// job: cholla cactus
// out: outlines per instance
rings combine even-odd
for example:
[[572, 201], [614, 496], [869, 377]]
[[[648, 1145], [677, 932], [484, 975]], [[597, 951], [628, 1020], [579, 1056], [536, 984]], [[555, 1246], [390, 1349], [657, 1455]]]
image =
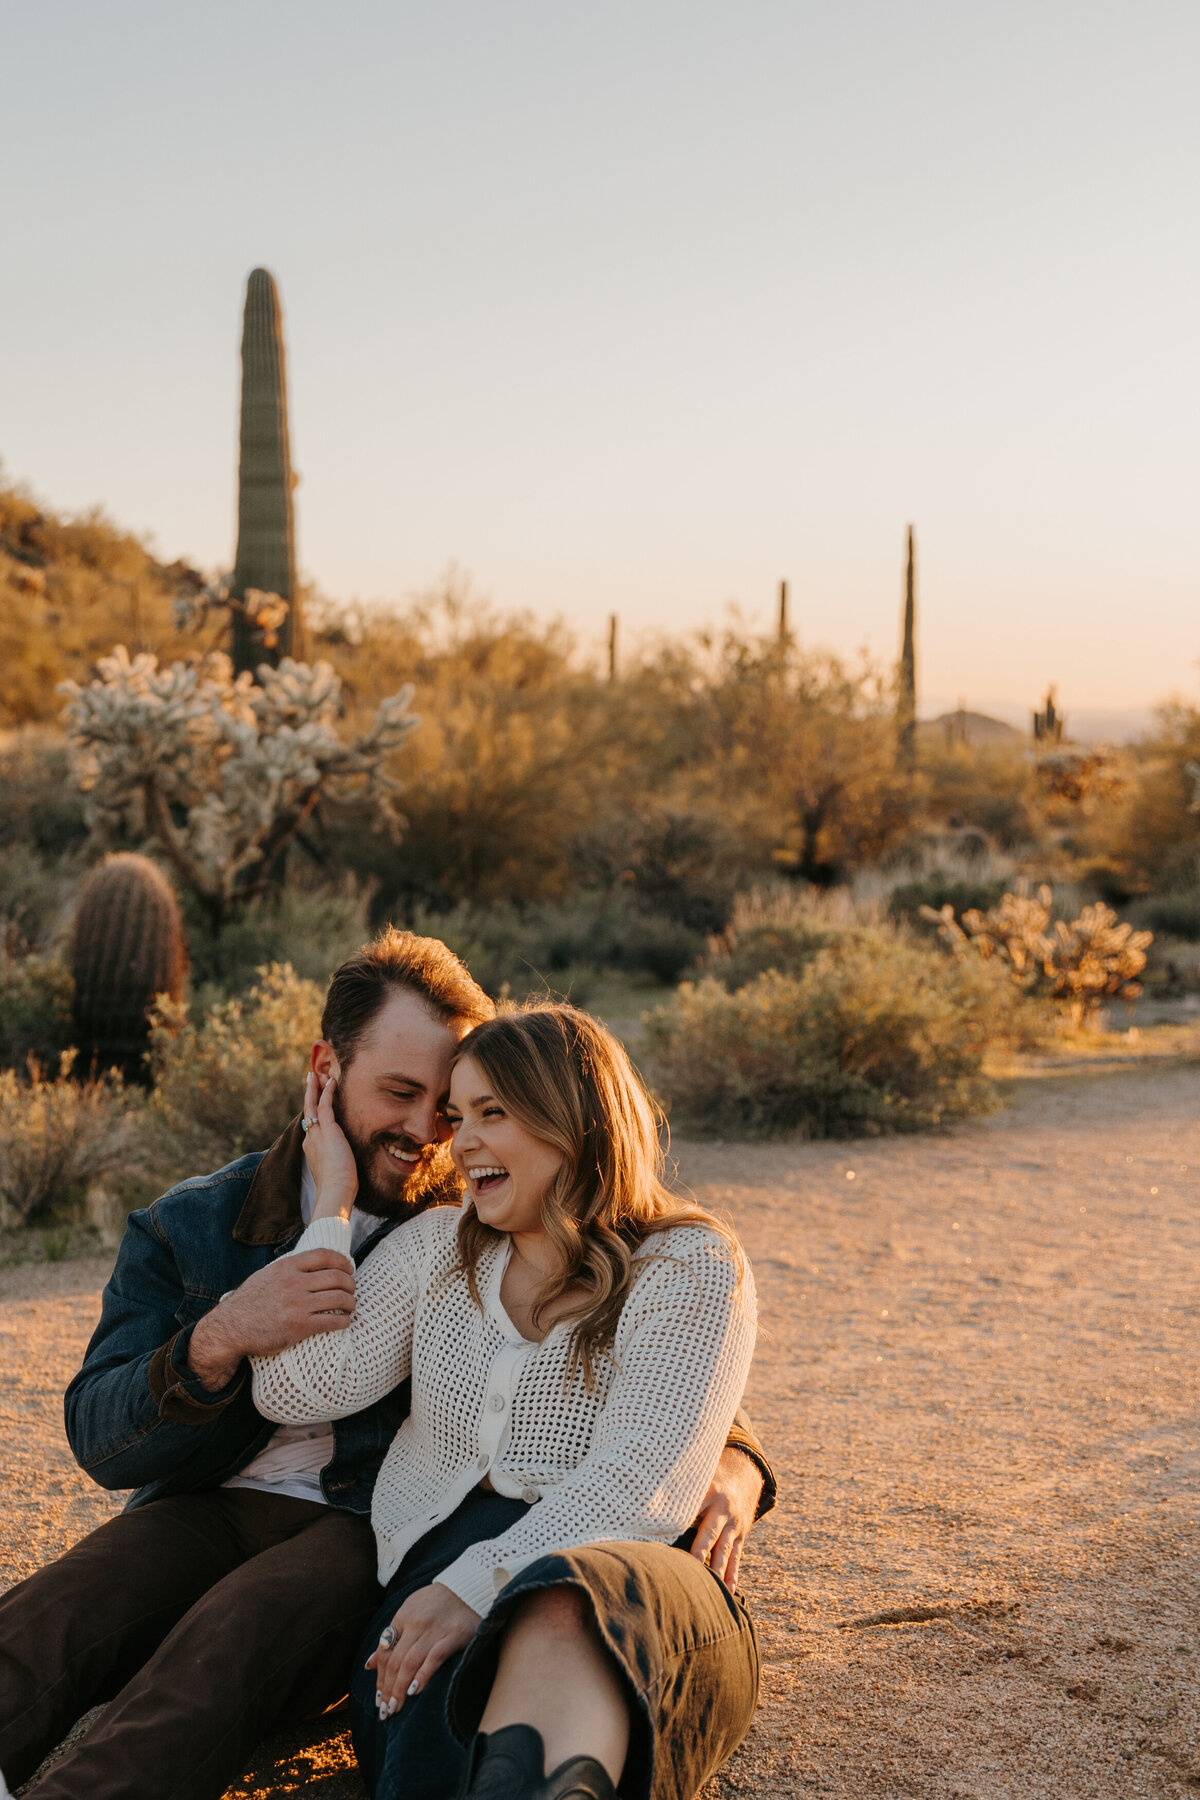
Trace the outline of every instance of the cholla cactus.
[[364, 788], [386, 817], [393, 817], [388, 796], [397, 785], [386, 773], [385, 762], [418, 721], [409, 711], [413, 690], [408, 686], [381, 702], [370, 731], [347, 744], [335, 732], [341, 684], [329, 665], [291, 662], [234, 677], [229, 657], [215, 652], [198, 663], [160, 667], [153, 654], [131, 657], [118, 645], [89, 686], [64, 682], [69, 740], [94, 833], [103, 839], [117, 827], [157, 843], [185, 886], [197, 896], [217, 929], [256, 887], [249, 872], [266, 868], [313, 812], [321, 797]]
[[951, 906], [921, 908], [921, 915], [939, 925], [939, 935], [959, 956], [974, 953], [1006, 963], [1014, 982], [1026, 991], [1067, 1005], [1077, 1023], [1094, 1016], [1105, 999], [1120, 998], [1130, 1002], [1143, 992], [1136, 978], [1143, 971], [1153, 934], [1118, 921], [1115, 913], [1101, 902], [1085, 907], [1070, 925], [1059, 919], [1051, 926], [1052, 890], [1043, 884], [1035, 898], [1008, 893], [986, 913], [971, 908], [957, 922]]

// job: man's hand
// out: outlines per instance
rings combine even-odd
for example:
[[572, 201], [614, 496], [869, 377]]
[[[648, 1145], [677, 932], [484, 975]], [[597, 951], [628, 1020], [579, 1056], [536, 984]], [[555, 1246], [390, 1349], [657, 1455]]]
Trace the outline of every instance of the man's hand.
[[217, 1393], [231, 1381], [245, 1355], [271, 1355], [315, 1334], [347, 1329], [354, 1309], [355, 1283], [353, 1261], [338, 1252], [320, 1249], [282, 1258], [258, 1271], [196, 1324], [189, 1343], [188, 1366], [208, 1391]]
[[740, 1559], [745, 1540], [754, 1522], [764, 1479], [755, 1462], [740, 1450], [728, 1446], [721, 1455], [714, 1478], [697, 1519], [691, 1554], [708, 1564], [713, 1573], [731, 1589], [735, 1586]]
[[469, 1642], [481, 1618], [448, 1588], [435, 1581], [409, 1595], [394, 1616], [390, 1630], [395, 1641], [385, 1648], [383, 1641], [366, 1662], [365, 1667], [376, 1671], [377, 1689], [376, 1700], [381, 1720], [393, 1715], [403, 1704], [406, 1697], [422, 1691], [438, 1668]]

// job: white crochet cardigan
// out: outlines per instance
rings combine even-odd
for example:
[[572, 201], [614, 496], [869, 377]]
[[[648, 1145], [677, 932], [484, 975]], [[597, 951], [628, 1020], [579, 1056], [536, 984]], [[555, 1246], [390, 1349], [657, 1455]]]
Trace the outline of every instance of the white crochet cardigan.
[[[380, 1582], [387, 1583], [412, 1545], [453, 1511], [486, 1474], [497, 1492], [529, 1502], [529, 1511], [499, 1537], [472, 1546], [437, 1578], [483, 1616], [511, 1575], [548, 1552], [604, 1540], [671, 1542], [688, 1528], [703, 1500], [743, 1393], [755, 1338], [755, 1291], [748, 1267], [741, 1279], [726, 1243], [709, 1229], [685, 1224], [650, 1238], [635, 1258], [636, 1276], [619, 1318], [611, 1358], [600, 1358], [592, 1394], [579, 1376], [564, 1389], [571, 1323], [559, 1322], [539, 1345], [521, 1337], [502, 1307], [499, 1290], [512, 1245], [506, 1236], [485, 1248], [477, 1271], [483, 1309], [473, 1303], [457, 1263], [458, 1207], [431, 1209], [391, 1232], [357, 1270], [356, 1310], [349, 1330], [316, 1335], [273, 1357], [253, 1359], [253, 1402], [264, 1417], [287, 1425], [322, 1421], [354, 1414], [412, 1375], [412, 1410], [385, 1456], [372, 1498]], [[349, 1251], [349, 1224], [324, 1218], [307, 1227], [293, 1254], [319, 1247]]]

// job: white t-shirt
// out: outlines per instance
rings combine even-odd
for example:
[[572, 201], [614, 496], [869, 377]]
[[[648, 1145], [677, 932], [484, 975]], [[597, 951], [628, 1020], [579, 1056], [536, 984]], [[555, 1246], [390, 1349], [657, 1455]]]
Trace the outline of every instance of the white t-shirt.
[[[326, 1422], [315, 1424], [279, 1425], [263, 1450], [223, 1486], [248, 1488], [325, 1504], [320, 1481], [321, 1472], [334, 1454], [333, 1424]], [[352, 1254], [385, 1221], [355, 1207], [350, 1216]], [[300, 1204], [304, 1226], [310, 1224], [316, 1201], [315, 1179], [306, 1163], [302, 1175]]]

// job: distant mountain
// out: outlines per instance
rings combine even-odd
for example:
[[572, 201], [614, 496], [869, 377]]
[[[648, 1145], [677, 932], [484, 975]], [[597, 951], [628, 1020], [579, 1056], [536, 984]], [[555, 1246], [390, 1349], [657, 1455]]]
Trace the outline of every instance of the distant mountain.
[[[1069, 703], [1060, 703], [1060, 710], [1065, 720], [1066, 737], [1070, 742], [1119, 744], [1129, 742], [1149, 732], [1155, 724], [1153, 707], [1148, 705], [1125, 708], [1072, 707]], [[1034, 703], [1024, 707], [1008, 701], [988, 700], [983, 703], [987, 711], [964, 711], [966, 719], [983, 721], [990, 728], [1004, 727], [1022, 739], [1029, 740]], [[958, 718], [958, 709], [940, 711], [936, 717], [924, 719], [918, 726], [919, 733], [926, 733], [935, 726], [941, 732], [946, 722]], [[967, 738], [967, 742], [1001, 742], [1002, 738], [990, 734]], [[940, 697], [932, 697], [925, 703], [930, 707], [945, 705]]]
[[961, 743], [973, 746], [1000, 744], [1019, 745], [1029, 736], [1028, 732], [1022, 732], [1004, 721], [985, 714], [966, 709], [958, 709], [940, 715], [934, 719], [921, 721], [917, 728], [918, 742], [930, 745], [939, 742], [950, 744]]

